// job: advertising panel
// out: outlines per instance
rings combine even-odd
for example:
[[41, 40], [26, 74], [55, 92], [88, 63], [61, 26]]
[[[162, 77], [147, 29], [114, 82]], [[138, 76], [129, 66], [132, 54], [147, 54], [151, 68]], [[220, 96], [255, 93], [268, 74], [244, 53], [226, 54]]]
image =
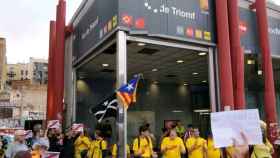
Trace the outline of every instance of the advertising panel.
[[145, 35], [145, 33], [150, 36], [158, 36], [188, 40], [200, 42], [203, 41], [209, 43], [215, 43], [215, 37], [214, 30], [215, 32], [214, 4], [214, 0], [187, 0], [189, 1], [181, 0], [120, 0], [119, 11], [120, 12], [119, 19], [119, 24], [129, 31], [142, 31]]
[[[259, 40], [258, 36], [257, 23], [256, 13], [255, 12], [248, 9], [240, 8], [240, 24], [239, 28], [241, 33], [241, 41], [243, 48], [244, 46], [245, 53], [260, 53]], [[269, 38], [270, 42], [271, 54], [276, 56], [280, 56], [280, 47], [279, 43], [280, 39], [280, 19], [279, 19], [272, 17], [268, 17], [269, 30]]]
[[91, 53], [89, 51], [100, 41], [110, 33], [113, 29], [117, 27], [118, 21], [117, 12], [118, 1], [106, 0], [94, 0], [87, 3], [91, 3], [88, 9], [84, 8], [84, 10], [86, 10], [85, 14], [81, 16], [81, 18], [76, 26], [74, 26], [74, 31], [73, 52], [74, 60], [78, 59], [87, 53]]

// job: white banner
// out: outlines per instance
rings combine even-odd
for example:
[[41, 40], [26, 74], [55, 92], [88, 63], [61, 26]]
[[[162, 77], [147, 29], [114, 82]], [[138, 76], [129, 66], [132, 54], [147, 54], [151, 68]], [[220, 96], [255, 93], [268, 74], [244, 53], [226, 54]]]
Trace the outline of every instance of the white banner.
[[44, 158], [59, 158], [60, 152], [46, 152], [43, 157]]
[[58, 129], [61, 127], [59, 120], [51, 120], [47, 122], [49, 123], [48, 124], [47, 128], [51, 128]]
[[84, 125], [82, 124], [73, 124], [72, 126], [72, 130], [78, 132], [83, 132], [84, 128]]
[[247, 139], [249, 144], [252, 145], [257, 144], [261, 144], [262, 142], [262, 134], [260, 124], [260, 120], [259, 113], [257, 109], [251, 109], [249, 110], [245, 110], [227, 111], [223, 112], [211, 113], [211, 125], [215, 146], [216, 147], [218, 148], [223, 147], [227, 147], [233, 145], [233, 140], [235, 139], [240, 145], [245, 143], [241, 133], [243, 133]]

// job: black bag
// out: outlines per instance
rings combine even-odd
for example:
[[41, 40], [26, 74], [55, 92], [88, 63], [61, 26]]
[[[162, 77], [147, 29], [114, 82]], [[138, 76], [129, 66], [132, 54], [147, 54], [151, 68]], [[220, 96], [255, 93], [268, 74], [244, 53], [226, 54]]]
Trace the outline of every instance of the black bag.
[[80, 153], [81, 157], [82, 158], [87, 158], [87, 156], [88, 150], [84, 150]]

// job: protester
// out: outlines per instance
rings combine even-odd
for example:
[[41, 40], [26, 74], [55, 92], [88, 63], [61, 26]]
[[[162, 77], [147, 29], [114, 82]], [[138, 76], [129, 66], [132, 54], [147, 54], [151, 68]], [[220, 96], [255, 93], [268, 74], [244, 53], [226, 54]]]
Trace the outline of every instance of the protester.
[[17, 152], [15, 156], [12, 158], [32, 158], [31, 154], [29, 153], [31, 152], [25, 151], [20, 151], [18, 152]]
[[226, 147], [227, 158], [245, 158], [249, 157], [249, 147], [247, 138], [243, 132], [240, 133], [240, 134], [242, 138], [243, 142], [242, 143], [237, 141], [236, 139], [233, 139], [233, 146], [231, 146], [227, 148]]
[[6, 158], [14, 158], [14, 156], [18, 153], [16, 152], [23, 151], [28, 151], [28, 148], [26, 144], [25, 143], [25, 131], [23, 130], [18, 130], [16, 131], [15, 132], [15, 139], [13, 143], [9, 144], [8, 148], [5, 154]]
[[91, 143], [90, 144], [90, 139], [88, 135], [87, 131], [84, 131], [80, 133], [78, 138], [76, 139], [74, 143], [75, 149], [75, 158], [85, 158], [87, 154]]
[[162, 142], [161, 145], [161, 152], [163, 153], [163, 157], [166, 158], [181, 158], [181, 154], [185, 154], [186, 152], [184, 144], [182, 139], [179, 137], [177, 135], [176, 129], [171, 129], [169, 133], [169, 137], [165, 137]]
[[193, 125], [191, 124], [189, 124], [184, 135], [184, 140], [183, 138], [184, 142], [186, 142], [186, 140], [193, 136]]
[[169, 136], [169, 130], [166, 128], [162, 128], [162, 134], [160, 138], [160, 143], [161, 145], [162, 141], [164, 138]]
[[47, 150], [48, 152], [49, 144], [49, 140], [44, 137], [41, 137], [37, 142], [33, 144], [33, 149], [31, 153], [32, 154], [32, 158], [43, 158], [46, 152]]
[[267, 134], [266, 129], [267, 131], [267, 125], [262, 120], [261, 125], [262, 133], [262, 137], [263, 143], [258, 145], [254, 145], [253, 147], [253, 151], [251, 155], [251, 158], [272, 158], [272, 153], [273, 155], [274, 150], [272, 145], [267, 138]]
[[176, 131], [179, 137], [183, 138], [186, 130], [184, 126], [183, 126], [181, 121], [178, 121], [176, 127]]
[[60, 150], [59, 140], [57, 134], [56, 129], [52, 128], [50, 128], [49, 130], [48, 128], [47, 136], [49, 140], [50, 146], [49, 151], [55, 152], [59, 152]]
[[152, 139], [151, 141], [149, 129], [148, 127], [144, 125], [139, 128], [139, 135], [138, 137], [134, 139], [133, 143], [133, 147], [134, 157], [144, 157], [146, 158], [157, 157], [156, 153], [154, 153], [153, 148]]
[[213, 137], [212, 133], [210, 133], [208, 134], [207, 143], [207, 158], [221, 158], [221, 149], [217, 148], [215, 148], [214, 143]]
[[74, 144], [75, 140], [75, 136], [73, 131], [71, 130], [72, 129], [68, 130], [63, 140], [63, 147], [61, 152], [59, 158], [74, 158], [75, 150]]
[[0, 139], [0, 158], [4, 158], [5, 152], [3, 145], [2, 139]]
[[105, 158], [108, 154], [108, 149], [107, 145], [108, 147], [106, 140], [104, 140], [104, 136], [102, 132], [100, 130], [96, 130], [95, 133], [95, 139], [91, 142], [89, 151], [87, 155], [87, 158]]
[[188, 157], [191, 158], [205, 158], [206, 156], [207, 147], [206, 140], [200, 137], [200, 134], [198, 128], [194, 128], [193, 131], [193, 136], [189, 137], [185, 143], [188, 151]]
[[[114, 144], [112, 148], [112, 158], [117, 158], [118, 149], [117, 144]], [[127, 158], [131, 157], [130, 156], [130, 149], [129, 145], [126, 145]]]

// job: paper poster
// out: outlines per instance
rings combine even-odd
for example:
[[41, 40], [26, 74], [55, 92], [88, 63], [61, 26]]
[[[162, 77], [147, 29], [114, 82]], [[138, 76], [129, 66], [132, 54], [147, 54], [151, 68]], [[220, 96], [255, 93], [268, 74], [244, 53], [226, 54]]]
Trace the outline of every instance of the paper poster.
[[227, 147], [233, 145], [234, 138], [237, 142], [237, 144], [244, 144], [244, 140], [241, 135], [241, 133], [243, 133], [248, 141], [249, 145], [260, 144], [262, 143], [262, 134], [260, 124], [260, 120], [259, 113], [257, 109], [252, 109], [248, 110], [244, 110], [228, 111], [223, 112], [211, 113], [211, 125], [214, 141], [215, 147], [219, 148], [222, 147]]
[[59, 158], [60, 152], [46, 152], [43, 157], [44, 158]]
[[50, 128], [59, 129], [61, 127], [60, 124], [59, 120], [51, 120], [49, 121], [48, 122], [48, 126], [46, 127]]
[[72, 126], [72, 130], [78, 132], [83, 132], [84, 128], [84, 125], [82, 124], [73, 124]]

